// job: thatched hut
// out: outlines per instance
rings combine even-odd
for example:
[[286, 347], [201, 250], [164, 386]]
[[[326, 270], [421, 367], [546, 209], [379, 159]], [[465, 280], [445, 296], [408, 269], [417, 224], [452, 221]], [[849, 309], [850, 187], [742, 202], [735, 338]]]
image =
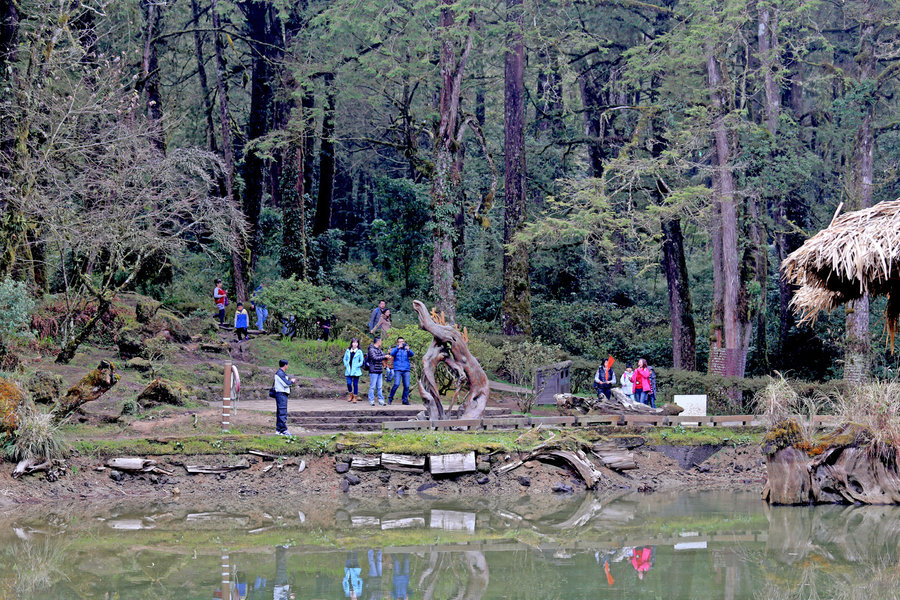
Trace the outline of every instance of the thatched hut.
[[836, 216], [828, 227], [812, 237], [783, 261], [781, 268], [783, 275], [788, 282], [801, 287], [791, 300], [792, 308], [801, 315], [801, 322], [814, 321], [820, 312], [827, 312], [844, 303], [869, 295], [888, 295], [886, 321], [892, 350], [900, 312], [900, 200], [881, 202], [872, 207]]

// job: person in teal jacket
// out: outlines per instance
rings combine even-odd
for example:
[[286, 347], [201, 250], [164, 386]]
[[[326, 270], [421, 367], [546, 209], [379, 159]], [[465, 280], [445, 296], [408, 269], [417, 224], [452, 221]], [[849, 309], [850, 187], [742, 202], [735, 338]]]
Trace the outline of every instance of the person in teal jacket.
[[359, 379], [362, 374], [362, 366], [364, 359], [364, 354], [359, 348], [359, 339], [353, 338], [349, 347], [345, 352], [343, 361], [348, 392], [348, 402], [356, 403], [358, 398], [358, 385]]

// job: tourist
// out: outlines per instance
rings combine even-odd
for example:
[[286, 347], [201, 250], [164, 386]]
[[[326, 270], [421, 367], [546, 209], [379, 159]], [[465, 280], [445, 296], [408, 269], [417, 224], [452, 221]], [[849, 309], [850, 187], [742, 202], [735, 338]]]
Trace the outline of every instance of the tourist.
[[364, 585], [367, 591], [367, 596], [368, 600], [383, 600], [384, 596], [382, 588], [383, 563], [382, 559], [383, 551], [380, 549], [369, 549], [367, 553], [369, 564], [369, 570], [367, 578]]
[[414, 355], [413, 351], [409, 347], [404, 338], [400, 337], [397, 341], [397, 346], [389, 353], [393, 358], [393, 385], [390, 392], [388, 400], [388, 404], [392, 404], [396, 392], [402, 380], [403, 385], [402, 404], [409, 405], [410, 376], [411, 365], [410, 360]]
[[359, 379], [362, 374], [362, 365], [364, 361], [364, 357], [363, 353], [359, 347], [359, 339], [353, 338], [348, 349], [345, 352], [343, 361], [348, 392], [348, 402], [356, 403], [358, 398], [358, 385]]
[[373, 310], [371, 314], [368, 328], [370, 332], [374, 332], [377, 325], [386, 307], [386, 303], [384, 300], [380, 300], [377, 306]]
[[345, 597], [357, 600], [362, 592], [362, 588], [361, 569], [358, 562], [357, 551], [348, 552], [346, 562], [343, 581], [342, 581]]
[[244, 307], [243, 303], [239, 302], [236, 308], [234, 324], [236, 335], [238, 341], [248, 337], [249, 317], [248, 313]]
[[381, 314], [379, 319], [371, 333], [378, 335], [383, 335], [387, 333], [392, 326], [391, 315], [390, 309], [385, 309], [383, 313]]
[[287, 413], [288, 396], [292, 385], [296, 383], [296, 379], [288, 377], [284, 369], [289, 364], [287, 360], [281, 359], [279, 362], [279, 368], [275, 373], [272, 391], [276, 401], [276, 435], [288, 436], [291, 435], [288, 430], [286, 421]]
[[227, 293], [223, 287], [221, 279], [215, 279], [215, 286], [213, 296], [218, 313], [218, 317], [220, 326], [224, 326], [225, 312], [225, 308], [228, 304]]
[[634, 371], [632, 376], [634, 400], [639, 403], [649, 405], [650, 382], [649, 380], [650, 372], [648, 368], [646, 359], [641, 358], [638, 362], [638, 367]]
[[634, 400], [634, 389], [632, 381], [633, 369], [631, 364], [627, 364], [625, 369], [620, 379], [621, 392], [630, 400]]
[[383, 386], [384, 354], [381, 348], [383, 340], [379, 337], [368, 347], [367, 356], [368, 369], [370, 373], [370, 383], [368, 393], [368, 399], [371, 406], [375, 406], [376, 387], [379, 406], [384, 406]]
[[266, 306], [260, 302], [263, 289], [263, 284], [259, 284], [251, 295], [251, 308], [256, 311], [257, 323], [257, 329], [261, 331], [264, 330], [266, 320], [268, 316], [268, 312]]
[[639, 579], [642, 580], [644, 576], [650, 569], [653, 566], [655, 551], [654, 547], [645, 547], [640, 549], [634, 548], [632, 555], [631, 562], [637, 573]]
[[597, 390], [599, 400], [601, 393], [608, 400], [610, 399], [612, 386], [616, 383], [617, 379], [614, 370], [611, 368], [614, 361], [610, 355], [605, 363], [600, 366], [595, 375], [594, 382], [594, 386]]
[[287, 570], [287, 546], [279, 544], [276, 548], [276, 571], [274, 581], [273, 600], [289, 600], [293, 598], [295, 594], [291, 593]]
[[657, 378], [655, 370], [653, 367], [648, 365], [649, 373], [650, 371], [649, 380], [650, 383], [649, 404], [651, 407], [656, 408], [655, 404], [657, 391]]
[[392, 581], [392, 591], [391, 598], [394, 600], [408, 600], [408, 587], [410, 579], [409, 553], [403, 553], [398, 556], [391, 553], [391, 558], [393, 570]]

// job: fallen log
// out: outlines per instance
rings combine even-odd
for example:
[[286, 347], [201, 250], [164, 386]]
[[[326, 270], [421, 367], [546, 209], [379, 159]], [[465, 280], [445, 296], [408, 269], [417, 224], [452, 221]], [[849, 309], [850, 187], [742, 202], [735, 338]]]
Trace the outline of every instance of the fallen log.
[[581, 450], [574, 451], [554, 449], [538, 448], [522, 459], [508, 465], [504, 465], [498, 469], [498, 473], [501, 474], [514, 470], [528, 461], [538, 459], [563, 460], [571, 465], [586, 483], [588, 489], [593, 489], [602, 477], [602, 474], [598, 471]]
[[12, 478], [18, 478], [25, 475], [37, 472], [46, 472], [48, 481], [56, 481], [66, 472], [67, 468], [65, 461], [57, 459], [46, 460], [42, 462], [37, 462], [41, 459], [32, 458], [23, 460], [18, 463], [12, 474]]
[[234, 465], [220, 466], [196, 465], [185, 465], [186, 471], [190, 474], [221, 474], [244, 469], [248, 469], [250, 466], [249, 461], [243, 460]]
[[284, 457], [261, 451], [253, 450], [248, 450], [248, 454], [255, 456], [260, 457], [267, 461], [273, 460], [277, 460]]
[[159, 473], [171, 476], [175, 472], [160, 467], [156, 460], [131, 457], [118, 457], [107, 460], [106, 467], [125, 472], [134, 473]]
[[429, 457], [430, 471], [432, 475], [441, 475], [465, 473], [476, 471], [475, 452], [440, 455], [433, 455]]
[[351, 468], [359, 470], [370, 470], [379, 468], [381, 465], [380, 456], [357, 456], [352, 458], [351, 463]]
[[592, 397], [581, 397], [567, 393], [554, 395], [559, 414], [567, 415], [576, 412], [580, 414], [585, 414], [592, 412], [599, 414], [615, 414], [624, 412], [638, 414], [664, 414], [664, 410], [660, 408], [655, 408], [633, 401], [618, 389], [613, 389], [609, 400], [602, 396], [598, 398]]

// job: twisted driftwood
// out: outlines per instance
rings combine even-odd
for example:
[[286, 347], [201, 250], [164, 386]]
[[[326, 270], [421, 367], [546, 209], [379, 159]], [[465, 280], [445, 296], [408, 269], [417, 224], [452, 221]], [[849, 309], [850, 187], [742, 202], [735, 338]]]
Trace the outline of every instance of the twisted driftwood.
[[489, 395], [488, 378], [476, 358], [470, 353], [464, 334], [453, 326], [437, 323], [421, 301], [415, 300], [412, 305], [418, 316], [420, 327], [435, 336], [423, 358], [423, 371], [418, 383], [419, 389], [426, 406], [426, 413], [430, 419], [444, 419], [445, 413], [435, 375], [437, 367], [442, 361], [457, 377], [457, 392], [454, 396], [454, 401], [463, 382], [468, 382], [469, 392], [459, 410], [461, 419], [477, 419], [481, 417], [485, 409]]

